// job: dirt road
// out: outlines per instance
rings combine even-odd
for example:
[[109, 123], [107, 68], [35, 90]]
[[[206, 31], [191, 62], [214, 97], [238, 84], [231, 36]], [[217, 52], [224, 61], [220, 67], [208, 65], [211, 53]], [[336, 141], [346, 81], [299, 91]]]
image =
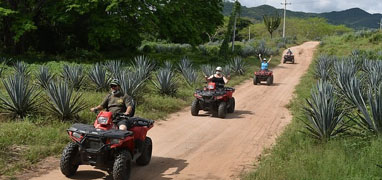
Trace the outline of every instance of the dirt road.
[[[261, 153], [263, 149], [269, 147], [287, 124], [291, 121], [291, 115], [285, 107], [291, 99], [295, 87], [299, 82], [300, 77], [306, 72], [312, 60], [313, 52], [319, 42], [309, 42], [291, 48], [296, 58], [296, 64], [281, 64], [274, 69], [274, 86], [259, 85], [254, 86], [251, 79], [236, 87], [234, 95], [236, 99], [236, 112], [228, 115], [226, 119], [214, 118], [204, 115], [196, 117], [191, 116], [189, 108], [171, 115], [168, 120], [159, 122], [149, 133], [154, 145], [152, 162], [146, 167], [133, 166], [131, 179], [145, 179], [149, 180], [172, 179], [236, 179], [244, 172], [252, 167], [253, 163]], [[80, 166], [75, 179], [111, 179], [106, 172], [96, 170], [89, 166]], [[41, 180], [57, 180], [66, 179], [57, 168], [42, 176], [32, 179]]]

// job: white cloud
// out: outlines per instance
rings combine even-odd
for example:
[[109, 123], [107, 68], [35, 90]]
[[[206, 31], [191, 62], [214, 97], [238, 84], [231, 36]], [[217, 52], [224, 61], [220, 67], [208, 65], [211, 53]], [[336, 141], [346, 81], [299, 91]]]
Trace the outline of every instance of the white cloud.
[[[357, 7], [362, 9], [370, 13], [382, 13], [382, 0], [287, 0], [287, 2], [293, 3], [286, 8], [294, 11], [313, 12], [324, 12], [339, 11]], [[281, 4], [285, 0], [238, 0], [243, 5], [249, 7], [253, 7], [265, 4], [270, 5], [277, 8], [284, 8]]]

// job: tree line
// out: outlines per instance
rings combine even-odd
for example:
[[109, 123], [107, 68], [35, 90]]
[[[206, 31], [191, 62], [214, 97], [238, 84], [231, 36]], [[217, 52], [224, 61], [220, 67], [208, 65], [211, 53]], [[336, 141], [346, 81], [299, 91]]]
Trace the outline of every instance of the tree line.
[[208, 41], [208, 34], [213, 34], [218, 26], [223, 24], [222, 8], [223, 8], [222, 0], [179, 0], [175, 1], [161, 0], [27, 0], [23, 1], [9, 0], [1, 0], [0, 5], [0, 53], [16, 55], [31, 51], [50, 54], [58, 54], [79, 49], [102, 52], [118, 49], [135, 50], [140, 44], [143, 39], [162, 39], [177, 43], [187, 43], [195, 45]]

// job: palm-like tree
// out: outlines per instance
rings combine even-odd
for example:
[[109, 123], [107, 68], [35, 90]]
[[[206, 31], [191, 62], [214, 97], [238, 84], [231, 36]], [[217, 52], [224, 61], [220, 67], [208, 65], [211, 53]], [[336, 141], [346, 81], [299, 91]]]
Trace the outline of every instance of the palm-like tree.
[[275, 30], [279, 27], [281, 20], [281, 18], [277, 12], [274, 16], [264, 15], [263, 17], [264, 23], [267, 29], [271, 36], [272, 39], [272, 35]]

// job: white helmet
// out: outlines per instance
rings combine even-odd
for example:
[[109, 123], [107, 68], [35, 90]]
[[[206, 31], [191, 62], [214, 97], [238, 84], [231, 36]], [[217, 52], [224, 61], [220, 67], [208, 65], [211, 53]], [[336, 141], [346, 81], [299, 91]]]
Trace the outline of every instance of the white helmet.
[[268, 59], [264, 58], [263, 57], [263, 61], [266, 61]]
[[216, 71], [222, 71], [222, 66], [221, 68], [220, 66], [216, 68]]

